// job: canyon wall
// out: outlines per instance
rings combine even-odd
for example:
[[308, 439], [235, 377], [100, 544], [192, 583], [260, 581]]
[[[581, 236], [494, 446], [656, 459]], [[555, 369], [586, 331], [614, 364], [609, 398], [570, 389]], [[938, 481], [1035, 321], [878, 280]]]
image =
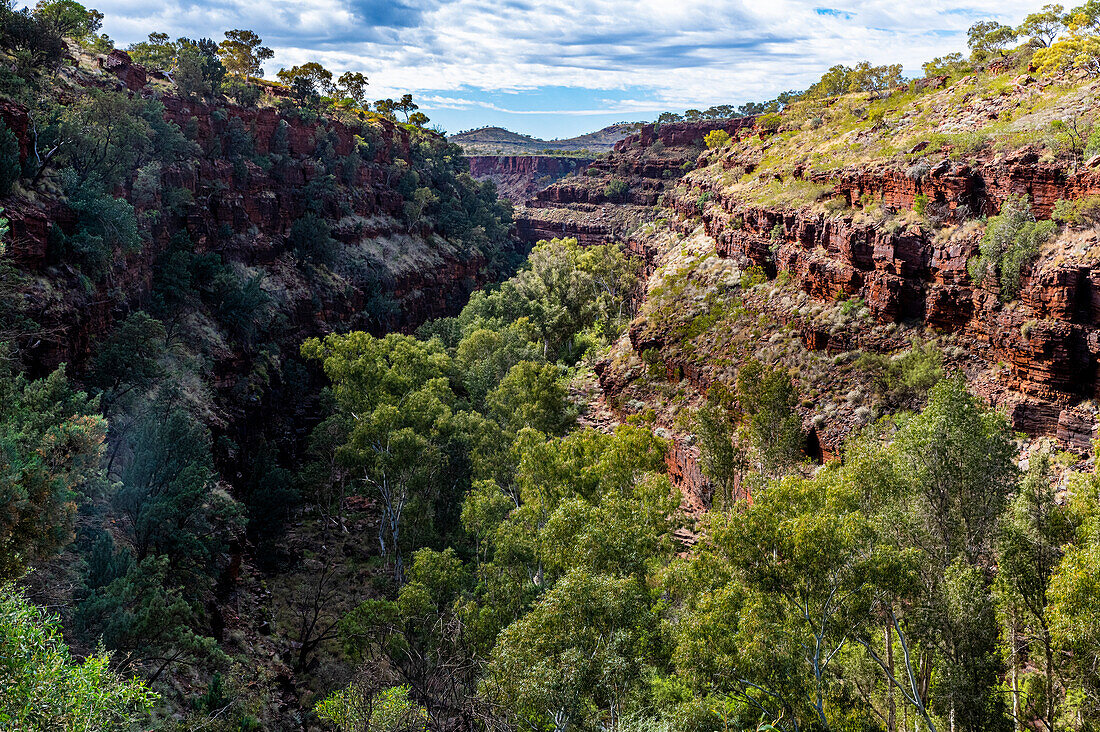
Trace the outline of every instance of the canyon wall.
[[539, 155], [513, 155], [505, 156], [483, 155], [469, 155], [470, 173], [479, 180], [491, 180], [497, 187], [498, 195], [515, 203], [522, 203], [548, 186], [569, 175], [582, 174], [594, 158]]

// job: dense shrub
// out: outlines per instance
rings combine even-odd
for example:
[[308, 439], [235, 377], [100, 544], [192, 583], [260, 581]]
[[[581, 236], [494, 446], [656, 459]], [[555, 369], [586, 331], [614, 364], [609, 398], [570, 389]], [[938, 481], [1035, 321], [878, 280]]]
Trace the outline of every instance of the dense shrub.
[[1079, 226], [1088, 225], [1100, 221], [1100, 196], [1087, 196], [1077, 199], [1059, 199], [1054, 206], [1051, 216], [1052, 220], [1063, 224]]
[[707, 147], [711, 149], [723, 147], [727, 145], [731, 139], [729, 134], [725, 130], [717, 129], [710, 132], [704, 137], [704, 141]]
[[606, 184], [604, 191], [605, 197], [613, 201], [620, 201], [624, 199], [629, 190], [628, 184], [624, 181], [617, 179], [613, 179]]
[[985, 234], [980, 245], [980, 255], [968, 262], [968, 271], [973, 280], [980, 284], [989, 279], [993, 279], [998, 283], [1001, 300], [1006, 302], [1015, 299], [1019, 294], [1024, 271], [1037, 255], [1040, 246], [1047, 241], [1054, 232], [1055, 224], [1051, 221], [1035, 221], [1028, 198], [1021, 196], [1013, 196], [1005, 200], [999, 215], [989, 218]]
[[774, 112], [763, 115], [757, 119], [757, 125], [763, 130], [769, 132], [775, 132], [780, 126], [782, 122], [782, 117], [777, 113]]
[[14, 133], [0, 121], [0, 196], [5, 196], [10, 193], [15, 182], [19, 179], [21, 171], [20, 164], [20, 153], [18, 141]]

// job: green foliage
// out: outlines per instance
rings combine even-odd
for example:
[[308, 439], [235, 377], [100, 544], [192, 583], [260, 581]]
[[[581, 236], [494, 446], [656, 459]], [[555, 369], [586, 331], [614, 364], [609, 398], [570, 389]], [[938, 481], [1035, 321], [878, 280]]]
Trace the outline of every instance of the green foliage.
[[930, 61], [923, 64], [922, 68], [927, 78], [939, 76], [949, 76], [964, 72], [968, 67], [962, 53], [954, 52], [941, 57], [937, 57]]
[[8, 195], [21, 175], [20, 151], [17, 138], [7, 126], [0, 122], [0, 197]]
[[996, 547], [998, 572], [995, 590], [1006, 641], [1006, 656], [1014, 669], [1023, 665], [1019, 659], [1022, 651], [1034, 666], [1042, 671], [1036, 694], [1025, 694], [1026, 716], [1043, 720], [1048, 729], [1053, 729], [1058, 715], [1057, 664], [1053, 637], [1050, 630], [1049, 593], [1053, 575], [1063, 555], [1063, 546], [1073, 539], [1072, 523], [1056, 502], [1049, 456], [1040, 454], [1034, 457], [1017, 494], [1011, 501], [1001, 525]]
[[841, 65], [833, 66], [814, 84], [805, 92], [805, 96], [812, 98], [825, 98], [838, 96], [853, 92], [867, 92], [882, 91], [898, 85], [902, 82], [902, 64], [875, 66], [864, 60], [853, 67]]
[[749, 289], [767, 282], [767, 277], [763, 268], [757, 265], [753, 265], [746, 269], [742, 274], [740, 280], [740, 285], [742, 289]]
[[121, 392], [134, 390], [140, 393], [148, 389], [162, 373], [159, 360], [165, 349], [166, 332], [163, 324], [143, 311], [136, 311], [120, 322], [105, 342], [97, 348], [93, 367], [94, 383], [109, 394], [111, 402], [122, 396]]
[[231, 498], [216, 486], [208, 431], [179, 409], [173, 409], [164, 414], [153, 414], [140, 423], [132, 441], [133, 457], [121, 472], [122, 485], [114, 499], [116, 509], [123, 518], [136, 561], [155, 555], [168, 557], [176, 577], [188, 586], [202, 586], [214, 568], [214, 562], [240, 523], [239, 509]]
[[648, 610], [651, 603], [645, 588], [632, 578], [616, 578], [574, 569], [540, 599], [532, 611], [508, 627], [500, 637], [492, 656], [486, 684], [489, 697], [503, 701], [511, 713], [531, 726], [555, 725], [583, 730], [598, 730], [603, 709], [618, 710], [641, 682], [640, 663], [645, 656], [647, 637], [653, 630], [653, 616]]
[[747, 466], [745, 451], [737, 439], [737, 422], [731, 417], [729, 408], [719, 400], [708, 394], [708, 402], [694, 414], [693, 430], [700, 452], [700, 464], [701, 470], [714, 487], [713, 506], [723, 510], [730, 510], [734, 507], [736, 498], [735, 489]]
[[998, 636], [991, 576], [998, 524], [1018, 475], [1012, 431], [1003, 416], [989, 410], [968, 392], [961, 376], [941, 381], [930, 390], [928, 405], [920, 415], [898, 417], [894, 441], [886, 448], [859, 446], [849, 452], [848, 464], [871, 500], [884, 504], [883, 523], [900, 548], [913, 547], [916, 572], [924, 599], [920, 607], [905, 611], [907, 626], [935, 651], [941, 674], [932, 690], [932, 708], [945, 717], [953, 712], [959, 728], [978, 731], [1005, 727], [1003, 699], [996, 690], [1004, 667], [997, 651]]
[[611, 201], [622, 201], [629, 191], [629, 186], [625, 181], [618, 179], [611, 179], [604, 188], [604, 196]]
[[917, 194], [914, 198], [912, 209], [918, 216], [924, 216], [929, 200], [927, 195], [923, 194]]
[[704, 142], [708, 149], [712, 149], [724, 147], [729, 144], [731, 137], [725, 130], [717, 129], [709, 132], [704, 136]]
[[762, 115], [757, 119], [756, 124], [763, 130], [769, 132], [776, 132], [782, 123], [782, 118], [778, 113], [772, 112]]
[[1070, 199], [1060, 199], [1056, 202], [1051, 214], [1051, 219], [1061, 224], [1077, 226], [1086, 226], [1100, 221], [1100, 196], [1085, 196], [1080, 198]]
[[327, 220], [312, 212], [307, 212], [292, 224], [287, 236], [287, 243], [290, 249], [300, 261], [312, 263], [318, 265], [328, 265], [332, 263], [336, 254], [337, 242], [331, 237], [331, 230]]
[[1018, 297], [1025, 270], [1038, 254], [1039, 248], [1054, 234], [1055, 224], [1051, 221], [1036, 221], [1031, 212], [1031, 207], [1026, 197], [1008, 197], [1002, 205], [1000, 214], [989, 219], [980, 247], [980, 255], [968, 262], [968, 271], [972, 279], [979, 284], [991, 279], [998, 283], [1001, 301], [1008, 302]]
[[515, 433], [524, 428], [530, 428], [549, 435], [563, 434], [575, 422], [575, 411], [567, 401], [568, 393], [561, 380], [561, 375], [556, 365], [527, 361], [521, 361], [511, 368], [494, 391], [489, 393], [486, 400], [488, 409], [505, 429]]
[[64, 370], [60, 368], [44, 379], [30, 380], [22, 373], [13, 375], [7, 369], [5, 359], [0, 359], [0, 451], [5, 467], [0, 477], [0, 549], [0, 579], [19, 578], [34, 561], [46, 559], [69, 542], [78, 501], [87, 493], [94, 493], [102, 479], [100, 464], [107, 424], [98, 413], [98, 403], [70, 386]]
[[212, 40], [204, 38], [198, 41], [182, 38], [177, 41], [176, 60], [173, 78], [180, 94], [186, 97], [212, 98], [220, 92], [226, 69], [219, 58], [219, 50]]
[[942, 353], [935, 343], [922, 343], [914, 337], [910, 349], [892, 356], [868, 353], [863, 354], [855, 363], [855, 367], [868, 371], [871, 375], [875, 399], [885, 410], [911, 409], [921, 405], [930, 389], [943, 378]]
[[321, 719], [333, 723], [343, 732], [422, 732], [427, 729], [429, 718], [426, 709], [411, 700], [409, 687], [405, 685], [392, 687], [372, 693], [370, 689], [364, 689], [362, 683], [353, 683], [344, 689], [334, 693], [318, 703], [314, 710]]
[[996, 53], [1003, 54], [1006, 47], [1018, 38], [1019, 32], [1011, 27], [992, 20], [975, 22], [968, 30], [968, 46], [977, 58], [984, 59]]
[[1059, 4], [1046, 4], [1040, 11], [1029, 14], [1017, 29], [1017, 34], [1031, 39], [1033, 43], [1046, 47], [1050, 46], [1065, 29], [1068, 18], [1064, 11], [1064, 7]]
[[801, 422], [795, 409], [798, 401], [796, 391], [786, 371], [780, 368], [768, 367], [753, 359], [741, 365], [737, 376], [738, 402], [746, 417], [745, 427], [757, 466], [763, 474], [776, 478], [800, 460], [802, 443]]
[[39, 0], [34, 9], [34, 15], [58, 35], [71, 38], [79, 43], [87, 41], [100, 28], [104, 15], [96, 10], [90, 10], [74, 0]]
[[43, 70], [51, 71], [57, 67], [64, 53], [65, 48], [61, 33], [45, 18], [27, 8], [16, 10], [11, 3], [0, 3], [0, 46], [13, 53], [16, 63], [16, 72], [27, 79], [33, 79], [36, 73]]
[[262, 45], [262, 39], [251, 30], [236, 29], [225, 32], [225, 39], [217, 47], [217, 55], [227, 71], [240, 77], [261, 77], [263, 73], [262, 63], [274, 57], [274, 51]]
[[96, 180], [79, 181], [73, 174], [65, 177], [69, 205], [77, 217], [77, 225], [73, 235], [63, 238], [65, 247], [87, 271], [90, 276], [103, 277], [112, 266], [117, 253], [131, 253], [141, 248], [142, 238], [132, 205], [124, 199], [112, 197]]
[[159, 32], [151, 32], [146, 41], [139, 42], [131, 45], [127, 50], [133, 61], [151, 70], [163, 73], [171, 71], [177, 63], [178, 45], [170, 41], [167, 34]]
[[11, 730], [57, 730], [63, 732], [91, 730], [124, 732], [144, 720], [157, 698], [142, 682], [123, 678], [111, 669], [111, 656], [100, 650], [79, 662], [73, 660], [62, 638], [59, 622], [27, 602], [13, 585], [0, 585], [0, 724]]

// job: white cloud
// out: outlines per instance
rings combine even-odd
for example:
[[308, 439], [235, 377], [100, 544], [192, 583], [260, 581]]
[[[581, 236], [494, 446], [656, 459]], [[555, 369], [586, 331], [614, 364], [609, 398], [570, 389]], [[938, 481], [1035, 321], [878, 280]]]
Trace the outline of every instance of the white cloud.
[[560, 0], [554, 4], [524, 0], [411, 0], [405, 5], [387, 0], [210, 0], [206, 2], [117, 0], [92, 0], [107, 16], [104, 29], [124, 43], [139, 40], [152, 29], [179, 35], [221, 37], [222, 30], [238, 27], [255, 28], [278, 52], [267, 70], [315, 59], [337, 70], [356, 69], [369, 74], [373, 92], [382, 97], [406, 91], [527, 90], [551, 85], [603, 90], [645, 90], [656, 102], [618, 103], [612, 113], [661, 105], [671, 108], [768, 98], [786, 88], [804, 88], [830, 65], [868, 59], [876, 63], [901, 62], [913, 74], [925, 59], [965, 46], [965, 30], [976, 17], [991, 17], [1014, 23], [1039, 5], [1035, 0], [978, 0], [964, 4], [938, 0], [915, 3], [875, 0], [835, 6], [836, 14], [818, 12], [833, 7], [828, 1], [776, 0], [761, 3], [730, 0]]

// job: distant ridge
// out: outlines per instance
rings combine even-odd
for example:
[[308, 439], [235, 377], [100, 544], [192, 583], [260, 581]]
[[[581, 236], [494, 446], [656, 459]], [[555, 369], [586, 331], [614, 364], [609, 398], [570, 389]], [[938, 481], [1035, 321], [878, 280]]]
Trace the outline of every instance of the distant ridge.
[[581, 152], [604, 153], [611, 151], [615, 143], [638, 129], [639, 123], [618, 123], [590, 133], [571, 138], [549, 141], [516, 133], [501, 127], [486, 127], [459, 133], [449, 137], [450, 141], [460, 145], [468, 155], [527, 155]]

